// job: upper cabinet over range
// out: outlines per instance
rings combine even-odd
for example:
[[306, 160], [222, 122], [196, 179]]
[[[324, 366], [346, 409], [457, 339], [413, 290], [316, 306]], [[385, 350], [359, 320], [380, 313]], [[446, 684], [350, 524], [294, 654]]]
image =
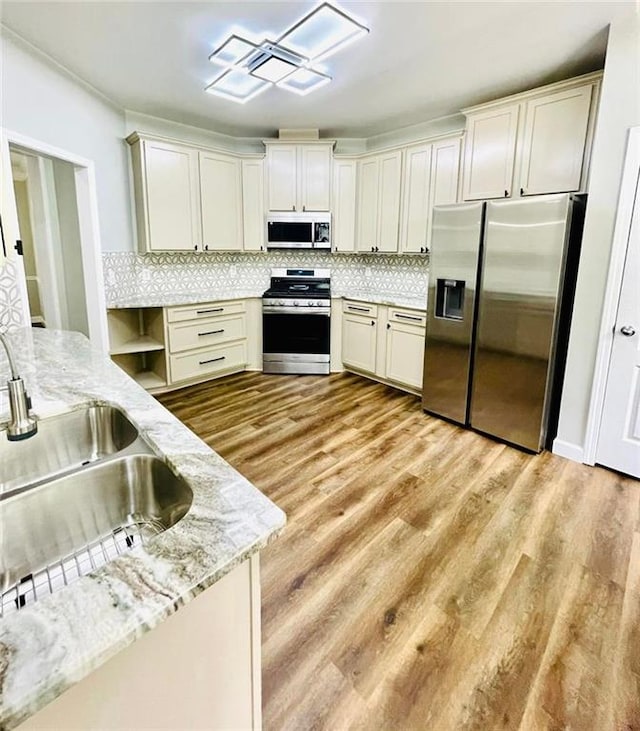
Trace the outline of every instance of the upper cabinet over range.
[[590, 74], [463, 110], [467, 118], [465, 141], [463, 184], [463, 200], [471, 200], [587, 190], [589, 159], [599, 95], [601, 72]]
[[265, 140], [266, 152], [268, 207], [269, 211], [309, 212], [330, 210], [331, 201], [332, 150], [335, 142], [323, 140], [316, 142], [295, 143]]

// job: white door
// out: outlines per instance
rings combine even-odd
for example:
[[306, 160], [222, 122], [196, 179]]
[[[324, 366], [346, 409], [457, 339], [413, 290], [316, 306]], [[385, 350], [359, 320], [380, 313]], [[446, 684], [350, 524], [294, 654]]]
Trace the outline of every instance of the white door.
[[359, 162], [358, 179], [357, 241], [357, 250], [362, 251], [373, 251], [377, 243], [378, 219], [378, 196], [379, 162], [378, 158], [374, 157]]
[[458, 197], [461, 144], [461, 137], [434, 142], [432, 148], [432, 166], [429, 203], [428, 210], [429, 211], [426, 247], [430, 248], [433, 220], [433, 206], [438, 205], [453, 204], [457, 202]]
[[505, 105], [469, 116], [465, 139], [464, 185], [463, 200], [476, 200], [490, 198], [511, 197], [512, 189], [519, 110], [520, 104]]
[[153, 251], [176, 250], [195, 250], [200, 237], [199, 224], [199, 208], [197, 198], [198, 173], [197, 152], [185, 147], [159, 142], [144, 141], [147, 205], [149, 229], [149, 248]]
[[302, 211], [330, 211], [331, 175], [331, 160], [332, 154], [329, 146], [301, 146], [298, 151], [299, 155], [299, 173]]
[[406, 149], [404, 163], [403, 212], [401, 243], [401, 250], [405, 252], [423, 253], [427, 245], [427, 232], [429, 213], [432, 145], [421, 145]]
[[525, 128], [522, 146], [522, 171], [520, 177], [520, 195], [529, 195], [575, 191], [580, 189], [593, 87], [589, 84], [575, 89], [553, 93], [527, 102]]
[[388, 153], [380, 156], [379, 181], [378, 226], [378, 242], [376, 246], [376, 251], [387, 252], [396, 252], [398, 248], [400, 213], [401, 168], [402, 156], [401, 151]]
[[200, 187], [202, 218], [202, 244], [204, 250], [242, 250], [242, 189], [240, 161], [236, 158], [220, 154], [200, 152], [199, 156], [200, 170]]
[[369, 373], [375, 373], [376, 359], [377, 331], [375, 319], [355, 315], [344, 314], [342, 322], [342, 356], [344, 364]]
[[352, 252], [355, 248], [356, 200], [356, 179], [357, 161], [340, 159], [333, 162], [333, 202], [332, 243], [334, 251], [345, 252]]
[[386, 377], [390, 380], [417, 389], [422, 389], [424, 349], [424, 342], [425, 336], [424, 329], [406, 324], [392, 322], [387, 324], [387, 342]]
[[243, 221], [243, 247], [245, 251], [263, 251], [265, 244], [264, 191], [264, 161], [260, 159], [242, 159], [242, 199]]
[[267, 149], [268, 197], [268, 206], [270, 211], [295, 211], [297, 204], [297, 145], [269, 145]]
[[640, 478], [640, 199], [640, 176], [636, 173], [634, 203], [628, 235], [627, 251], [613, 339], [596, 459], [598, 463]]

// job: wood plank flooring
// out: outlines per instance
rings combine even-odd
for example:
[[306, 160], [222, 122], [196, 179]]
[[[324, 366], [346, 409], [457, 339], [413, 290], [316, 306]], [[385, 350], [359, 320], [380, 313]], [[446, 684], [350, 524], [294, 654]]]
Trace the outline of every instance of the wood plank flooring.
[[547, 453], [532, 456], [424, 414], [417, 398], [348, 373], [322, 377], [272, 376], [244, 373], [165, 395], [159, 400], [288, 513], [288, 527], [262, 555], [264, 729], [375, 729], [452, 731], [462, 729], [640, 731], [640, 482], [603, 469], [586, 467]]

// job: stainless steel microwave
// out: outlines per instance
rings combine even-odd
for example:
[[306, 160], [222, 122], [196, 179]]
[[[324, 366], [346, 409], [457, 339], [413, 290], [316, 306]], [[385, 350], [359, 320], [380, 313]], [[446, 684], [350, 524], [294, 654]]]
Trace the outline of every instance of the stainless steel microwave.
[[279, 213], [268, 215], [266, 221], [266, 240], [268, 249], [281, 249], [298, 248], [331, 250], [331, 213]]

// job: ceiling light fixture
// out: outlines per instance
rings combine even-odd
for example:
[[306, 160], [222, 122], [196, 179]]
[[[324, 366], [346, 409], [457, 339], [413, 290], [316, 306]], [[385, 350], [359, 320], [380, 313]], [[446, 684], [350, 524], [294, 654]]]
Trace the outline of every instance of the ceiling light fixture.
[[305, 95], [329, 83], [331, 77], [321, 71], [311, 67], [312, 63], [327, 58], [369, 32], [368, 28], [331, 4], [326, 2], [318, 6], [287, 30], [274, 42], [265, 39], [260, 45], [235, 33], [229, 36], [209, 57], [210, 62], [227, 69], [206, 87], [207, 92], [241, 103], [249, 101], [270, 86], [275, 85], [300, 95]]

